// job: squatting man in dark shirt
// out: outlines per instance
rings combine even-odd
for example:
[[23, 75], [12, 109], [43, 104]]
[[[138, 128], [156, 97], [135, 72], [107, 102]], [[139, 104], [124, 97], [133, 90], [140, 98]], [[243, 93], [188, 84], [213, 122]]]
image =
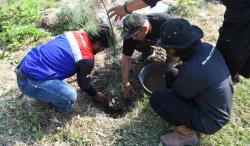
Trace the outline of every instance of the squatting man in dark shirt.
[[137, 62], [143, 62], [150, 58], [154, 56], [154, 51], [152, 46], [156, 45], [160, 38], [160, 27], [164, 22], [169, 20], [169, 19], [173, 18], [172, 16], [167, 14], [168, 13], [155, 13], [147, 15], [137, 14], [139, 13], [135, 13], [128, 15], [123, 21], [123, 27], [122, 36], [124, 40], [123, 42], [122, 63], [121, 67], [122, 75], [123, 92], [123, 96], [128, 98], [132, 98], [131, 95], [133, 91], [132, 86], [129, 81], [129, 69], [131, 57], [135, 49], [143, 53], [137, 58]]
[[165, 120], [169, 123], [176, 126], [174, 132], [172, 133], [161, 136], [161, 141], [164, 145], [179, 146], [198, 143], [198, 139], [196, 132], [207, 134], [212, 134], [216, 132], [228, 123], [231, 114], [233, 91], [233, 87], [230, 73], [220, 52], [213, 46], [200, 40], [203, 36], [203, 32], [199, 27], [191, 25], [189, 22], [183, 19], [170, 19], [163, 24], [160, 29], [161, 40], [159, 45], [167, 50], [167, 53], [179, 58], [182, 63], [175, 67], [171, 67], [167, 69], [166, 73], [167, 87], [169, 88], [164, 91], [159, 91], [153, 92], [150, 99], [150, 103], [153, 109]]
[[56, 111], [63, 112], [68, 112], [72, 111], [77, 98], [77, 93], [75, 89], [71, 86], [63, 81], [64, 79], [68, 78], [77, 73], [77, 80], [79, 85], [82, 90], [93, 96], [96, 101], [100, 102], [104, 102], [106, 98], [103, 93], [96, 91], [90, 83], [88, 75], [90, 74], [93, 68], [94, 64], [94, 55], [97, 53], [102, 51], [106, 48], [108, 48], [114, 39], [110, 28], [104, 25], [100, 25], [98, 28], [98, 34], [89, 32], [84, 32], [72, 31], [58, 36], [52, 40], [44, 44], [42, 44], [30, 50], [24, 58], [16, 69], [17, 81], [20, 90], [26, 95], [38, 100], [48, 102], [51, 106], [55, 107]]

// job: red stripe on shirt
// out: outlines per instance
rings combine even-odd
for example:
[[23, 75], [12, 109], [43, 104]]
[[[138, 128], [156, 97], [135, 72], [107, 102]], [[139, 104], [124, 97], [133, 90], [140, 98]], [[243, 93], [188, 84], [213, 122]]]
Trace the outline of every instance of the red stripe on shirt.
[[91, 41], [89, 37], [85, 32], [81, 33], [77, 32], [78, 31], [73, 31], [73, 33], [77, 41], [78, 45], [79, 46], [82, 58], [83, 59], [94, 59], [94, 57], [92, 45]]

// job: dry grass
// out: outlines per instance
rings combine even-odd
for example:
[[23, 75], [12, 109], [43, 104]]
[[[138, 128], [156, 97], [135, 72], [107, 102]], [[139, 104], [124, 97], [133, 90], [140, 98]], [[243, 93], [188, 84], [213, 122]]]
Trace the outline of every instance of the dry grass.
[[212, 44], [216, 44], [217, 39], [219, 34], [218, 35], [218, 31], [220, 27], [222, 24], [224, 15], [225, 7], [221, 4], [217, 2], [209, 3], [207, 3], [201, 0], [197, 0], [200, 1], [199, 6], [177, 8], [177, 11], [174, 11], [174, 15], [177, 17], [180, 17], [189, 20], [191, 24], [199, 26], [203, 31], [204, 32], [204, 36], [203, 40]]

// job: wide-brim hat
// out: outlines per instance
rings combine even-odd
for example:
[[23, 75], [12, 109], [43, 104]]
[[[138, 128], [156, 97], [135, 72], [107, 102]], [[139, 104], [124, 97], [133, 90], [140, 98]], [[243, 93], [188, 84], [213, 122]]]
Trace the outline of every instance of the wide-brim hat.
[[173, 18], [174, 19], [170, 19], [163, 23], [160, 28], [160, 36], [161, 38], [158, 44], [160, 46], [164, 48], [176, 48], [176, 49], [180, 48], [184, 48], [188, 47], [194, 43], [204, 37], [203, 32], [198, 26], [192, 25], [186, 20], [185, 19], [181, 19]]
[[125, 39], [131, 38], [133, 35], [137, 33], [144, 24], [146, 20], [146, 16], [145, 16], [141, 14], [135, 13], [133, 13], [129, 15], [124, 18], [123, 23], [123, 30], [121, 34], [122, 38]]

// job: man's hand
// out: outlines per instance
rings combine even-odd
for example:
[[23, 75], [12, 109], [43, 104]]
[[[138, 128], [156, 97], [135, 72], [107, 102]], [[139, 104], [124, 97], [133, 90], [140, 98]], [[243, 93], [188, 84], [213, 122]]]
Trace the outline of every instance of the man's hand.
[[98, 91], [95, 97], [94, 97], [97, 102], [101, 103], [105, 103], [107, 100], [107, 99], [103, 93], [99, 92]]
[[[124, 5], [118, 5], [108, 10], [108, 13], [111, 19], [114, 15], [115, 17], [115, 21], [119, 19], [119, 20], [125, 16], [126, 14], [127, 16], [127, 14], [124, 9]], [[126, 4], [127, 11], [132, 12], [139, 9], [144, 8], [148, 6], [143, 0], [132, 0]]]
[[128, 14], [124, 11], [124, 6], [122, 5], [118, 5], [108, 10], [108, 13], [110, 17], [111, 18], [115, 16], [115, 21], [120, 20], [126, 15]]
[[127, 83], [123, 84], [123, 92], [122, 90], [123, 94], [123, 98], [124, 97], [130, 100], [133, 98], [132, 96], [134, 92], [132, 86], [128, 81]]

